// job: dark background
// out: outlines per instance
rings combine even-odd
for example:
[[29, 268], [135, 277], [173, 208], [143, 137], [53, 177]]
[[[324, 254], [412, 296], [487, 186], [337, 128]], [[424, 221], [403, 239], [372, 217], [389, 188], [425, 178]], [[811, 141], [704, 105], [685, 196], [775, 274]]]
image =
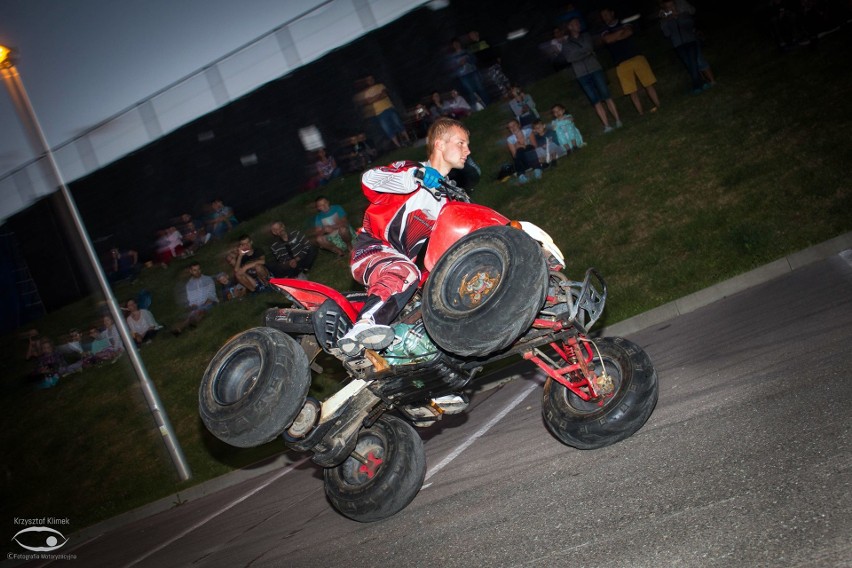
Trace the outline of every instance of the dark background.
[[[285, 201], [303, 188], [307, 178], [305, 165], [312, 162], [299, 140], [298, 128], [317, 125], [327, 145], [334, 151], [342, 139], [365, 132], [382, 151], [382, 137], [371, 130], [352, 101], [358, 79], [370, 74], [387, 86], [399, 110], [411, 108], [435, 90], [445, 92], [455, 86], [443, 67], [450, 39], [476, 29], [501, 58], [505, 72], [513, 82], [526, 85], [554, 72], [554, 65], [542, 55], [539, 45], [547, 41], [569, 3], [552, 0], [476, 0], [451, 3], [449, 7], [435, 12], [423, 7], [388, 25], [181, 128], [122, 159], [69, 185], [96, 249], [101, 255], [113, 246], [138, 250], [143, 261], [151, 258], [156, 231], [169, 225], [175, 217], [185, 212], [201, 218], [206, 204], [218, 197], [233, 208], [240, 218], [248, 218]], [[0, 230], [3, 274], [25, 261], [47, 311], [79, 299], [97, 287], [61, 197], [57, 192], [10, 218]], [[1, 313], [6, 330], [26, 322], [30, 317], [14, 304], [14, 290], [10, 290]], [[652, 1], [615, 2], [618, 14], [639, 13], [646, 17], [657, 13], [657, 3]], [[696, 2], [706, 26], [722, 8], [721, 4]], [[589, 14], [605, 2], [574, 2], [574, 7]], [[529, 31], [525, 37], [508, 42], [506, 34], [523, 27]], [[255, 155], [257, 162], [244, 166], [240, 157]]]

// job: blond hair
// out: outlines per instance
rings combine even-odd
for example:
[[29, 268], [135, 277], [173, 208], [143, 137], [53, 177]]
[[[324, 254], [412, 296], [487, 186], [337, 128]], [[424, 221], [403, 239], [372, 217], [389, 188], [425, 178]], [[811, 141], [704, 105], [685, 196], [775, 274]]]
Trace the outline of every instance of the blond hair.
[[431, 157], [434, 150], [435, 143], [439, 140], [447, 138], [453, 129], [457, 128], [463, 130], [469, 137], [469, 131], [462, 123], [454, 119], [443, 117], [436, 120], [429, 128], [427, 135], [427, 142], [426, 147], [427, 153], [427, 157]]

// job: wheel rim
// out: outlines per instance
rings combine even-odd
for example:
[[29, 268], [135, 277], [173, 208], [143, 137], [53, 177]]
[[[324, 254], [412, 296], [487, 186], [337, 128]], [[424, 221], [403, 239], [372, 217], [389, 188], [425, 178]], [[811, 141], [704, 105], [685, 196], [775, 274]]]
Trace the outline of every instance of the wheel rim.
[[483, 305], [493, 297], [501, 282], [504, 271], [504, 263], [502, 258], [492, 250], [482, 249], [467, 255], [449, 269], [443, 287], [443, 299], [445, 305], [460, 314], [471, 312]]
[[360, 437], [353, 452], [363, 458], [363, 462], [352, 456], [348, 457], [341, 466], [340, 470], [343, 481], [351, 486], [360, 486], [370, 483], [380, 471], [385, 460], [386, 443], [383, 437], [372, 433]]
[[620, 395], [623, 378], [621, 368], [616, 362], [611, 359], [604, 357], [603, 361], [595, 359], [595, 371], [599, 374], [605, 371], [612, 378], [613, 388], [610, 394], [604, 396], [601, 400], [585, 401], [575, 394], [567, 389], [564, 390], [567, 396], [567, 402], [574, 410], [581, 414], [592, 414], [599, 411], [613, 402]]
[[262, 364], [262, 355], [255, 349], [247, 348], [238, 350], [229, 357], [214, 385], [214, 396], [217, 402], [222, 405], [232, 405], [243, 399], [254, 387], [257, 381]]

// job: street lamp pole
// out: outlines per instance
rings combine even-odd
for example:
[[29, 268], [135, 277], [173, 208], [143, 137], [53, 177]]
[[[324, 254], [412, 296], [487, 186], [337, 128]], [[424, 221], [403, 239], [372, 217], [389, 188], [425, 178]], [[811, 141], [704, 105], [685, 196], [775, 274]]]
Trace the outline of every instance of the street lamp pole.
[[166, 445], [181, 480], [185, 481], [191, 478], [191, 471], [154, 385], [147, 373], [129, 329], [103, 270], [75, 202], [65, 182], [45, 137], [20, 77], [11, 57], [11, 50], [0, 44], [0, 73], [12, 99], [17, 112], [30, 138], [30, 142], [37, 154], [41, 153], [46, 158], [59, 187], [72, 219], [106, 300], [108, 307], [141, 385], [142, 390], [160, 433]]

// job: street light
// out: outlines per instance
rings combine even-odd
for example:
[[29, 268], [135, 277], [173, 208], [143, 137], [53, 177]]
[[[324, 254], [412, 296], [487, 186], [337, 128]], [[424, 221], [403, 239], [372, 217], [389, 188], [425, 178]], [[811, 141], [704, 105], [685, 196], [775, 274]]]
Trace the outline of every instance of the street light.
[[185, 481], [191, 478], [191, 472], [154, 385], [147, 373], [129, 329], [109, 284], [73, 198], [63, 178], [42, 130], [13, 60], [13, 52], [10, 48], [0, 45], [0, 72], [35, 152], [46, 158], [65, 202], [104, 295], [109, 309], [141, 385], [143, 392], [181, 480]]

